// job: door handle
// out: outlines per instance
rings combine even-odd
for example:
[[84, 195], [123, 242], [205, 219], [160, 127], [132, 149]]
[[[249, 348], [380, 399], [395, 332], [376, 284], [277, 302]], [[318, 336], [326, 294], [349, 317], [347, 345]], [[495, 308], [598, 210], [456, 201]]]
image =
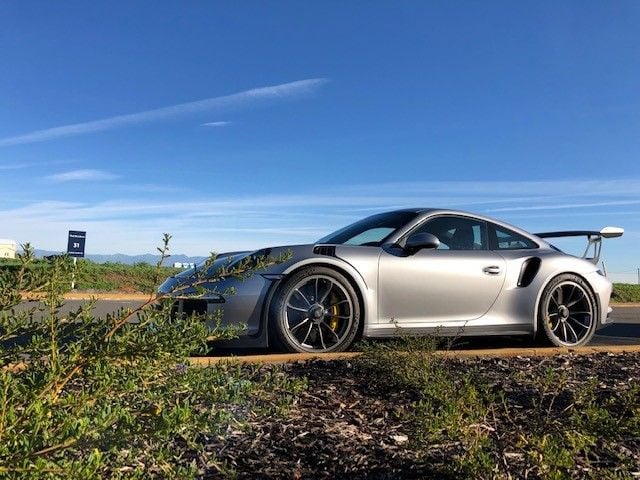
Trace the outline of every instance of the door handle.
[[496, 275], [500, 274], [501, 270], [502, 269], [498, 266], [488, 266], [482, 269], [485, 274], [492, 275]]

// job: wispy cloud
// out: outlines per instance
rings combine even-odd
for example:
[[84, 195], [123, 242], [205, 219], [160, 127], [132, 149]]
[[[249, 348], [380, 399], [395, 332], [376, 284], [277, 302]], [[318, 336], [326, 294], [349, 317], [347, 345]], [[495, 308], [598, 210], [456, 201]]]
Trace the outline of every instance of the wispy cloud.
[[78, 170], [69, 171], [51, 175], [45, 178], [52, 181], [57, 182], [86, 181], [95, 181], [112, 180], [118, 178], [118, 175], [106, 171], [90, 169], [80, 169]]
[[[89, 247], [92, 252], [111, 252], [138, 253], [151, 250], [164, 231], [174, 234], [173, 251], [204, 255], [212, 249], [220, 252], [315, 241], [329, 232], [370, 214], [403, 206], [455, 208], [493, 215], [531, 231], [581, 229], [596, 229], [608, 224], [626, 227], [625, 237], [606, 244], [607, 264], [612, 266], [640, 263], [636, 235], [640, 228], [637, 206], [640, 202], [640, 179], [629, 178], [598, 181], [583, 180], [536, 182], [501, 181], [489, 182], [430, 182], [406, 184], [335, 185], [312, 191], [292, 190], [287, 193], [252, 195], [223, 195], [188, 190], [177, 195], [141, 195], [136, 187], [131, 191], [121, 188], [116, 200], [102, 201], [89, 197], [74, 201], [55, 201], [51, 198], [0, 204], [0, 224], [4, 228], [3, 235], [50, 249], [64, 248], [67, 229], [88, 230], [90, 237]], [[151, 191], [157, 186], [149, 185]]]
[[39, 142], [65, 137], [92, 133], [169, 119], [196, 113], [242, 107], [242, 106], [261, 102], [285, 99], [313, 93], [328, 80], [321, 78], [314, 78], [247, 90], [228, 95], [215, 97], [134, 113], [121, 115], [80, 123], [65, 125], [0, 139], [0, 147]]
[[60, 161], [54, 160], [50, 160], [46, 162], [26, 162], [22, 161], [18, 162], [0, 164], [0, 171], [20, 170], [28, 168], [46, 166], [66, 164], [73, 163], [73, 160], [64, 160]]
[[223, 127], [228, 126], [232, 124], [232, 122], [228, 121], [215, 121], [213, 122], [209, 122], [201, 124], [200, 126], [207, 127]]
[[17, 170], [27, 168], [34, 165], [35, 164], [25, 163], [16, 163], [12, 164], [8, 164], [0, 165], [0, 171], [3, 170], [5, 171], [10, 170]]
[[586, 208], [594, 207], [613, 206], [618, 206], [635, 205], [640, 204], [640, 200], [623, 200], [621, 201], [605, 201], [585, 203], [569, 203], [537, 205], [516, 207], [505, 207], [489, 209], [488, 212], [501, 212], [530, 211], [541, 210], [545, 211], [552, 210]]
[[153, 184], [110, 184], [108, 189], [113, 190], [126, 191], [140, 193], [173, 193], [183, 193], [191, 190], [185, 186], [179, 185]]

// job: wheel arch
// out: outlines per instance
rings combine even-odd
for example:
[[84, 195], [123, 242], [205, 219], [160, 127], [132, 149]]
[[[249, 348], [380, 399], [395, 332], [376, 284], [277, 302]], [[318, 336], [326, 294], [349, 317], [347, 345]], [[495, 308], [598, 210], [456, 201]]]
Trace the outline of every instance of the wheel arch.
[[[347, 263], [315, 259], [309, 259], [309, 261], [300, 262], [288, 268], [283, 274], [283, 280], [305, 268], [314, 267], [324, 267], [335, 271], [344, 276], [351, 285], [356, 293], [359, 306], [361, 319], [356, 337], [356, 341], [361, 338], [367, 321], [368, 310], [365, 300], [365, 292], [367, 288], [366, 283], [357, 270]], [[283, 283], [281, 280], [276, 290], [280, 288]]]
[[[590, 282], [586, 279], [584, 275], [578, 272], [566, 270], [568, 271], [561, 271], [553, 273], [547, 277], [538, 290], [533, 315], [534, 320], [533, 325], [534, 335], [536, 335], [538, 331], [539, 319], [538, 317], [541, 298], [544, 291], [551, 282], [558, 277], [564, 275], [571, 275], [581, 278], [588, 287], [596, 303], [595, 310], [600, 318], [600, 299]], [[596, 320], [600, 321], [599, 318]]]

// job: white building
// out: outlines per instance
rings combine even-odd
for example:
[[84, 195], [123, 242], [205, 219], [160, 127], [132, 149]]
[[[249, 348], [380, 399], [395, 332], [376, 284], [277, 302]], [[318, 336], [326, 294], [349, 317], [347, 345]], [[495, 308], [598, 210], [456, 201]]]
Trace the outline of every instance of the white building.
[[193, 268], [195, 265], [195, 263], [173, 262], [173, 268], [180, 268], [184, 269]]
[[14, 259], [16, 256], [17, 248], [17, 244], [15, 241], [7, 239], [0, 239], [0, 258], [7, 258]]

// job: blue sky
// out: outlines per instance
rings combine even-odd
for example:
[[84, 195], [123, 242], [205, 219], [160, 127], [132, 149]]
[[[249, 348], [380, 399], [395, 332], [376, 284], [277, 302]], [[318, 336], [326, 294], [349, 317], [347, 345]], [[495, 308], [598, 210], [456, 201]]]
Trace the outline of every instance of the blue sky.
[[65, 249], [67, 229], [88, 230], [88, 253], [139, 253], [152, 251], [164, 231], [174, 234], [173, 251], [191, 254], [311, 241], [364, 215], [400, 206], [454, 207], [489, 214], [531, 230], [595, 228], [610, 224], [626, 227], [625, 238], [607, 243], [604, 253], [611, 271], [631, 271], [640, 265], [640, 10], [639, 2], [296, 2], [38, 2], [3, 2], [0, 11], [0, 235], [51, 250]]

